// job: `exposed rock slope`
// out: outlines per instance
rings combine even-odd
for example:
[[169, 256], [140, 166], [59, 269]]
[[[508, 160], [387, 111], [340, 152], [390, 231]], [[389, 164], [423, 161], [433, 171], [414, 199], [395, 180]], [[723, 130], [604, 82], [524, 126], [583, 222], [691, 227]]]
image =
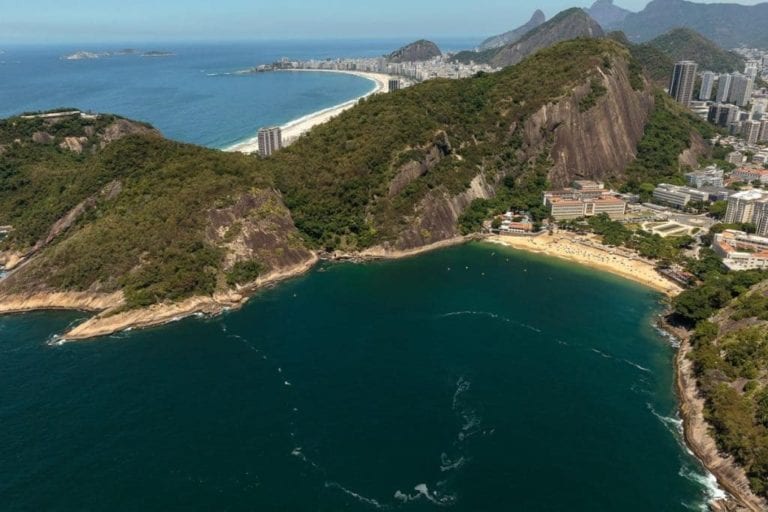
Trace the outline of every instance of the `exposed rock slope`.
[[431, 41], [423, 40], [419, 40], [403, 47], [395, 51], [388, 56], [388, 60], [393, 63], [428, 61], [435, 57], [440, 57], [442, 53], [437, 45]]

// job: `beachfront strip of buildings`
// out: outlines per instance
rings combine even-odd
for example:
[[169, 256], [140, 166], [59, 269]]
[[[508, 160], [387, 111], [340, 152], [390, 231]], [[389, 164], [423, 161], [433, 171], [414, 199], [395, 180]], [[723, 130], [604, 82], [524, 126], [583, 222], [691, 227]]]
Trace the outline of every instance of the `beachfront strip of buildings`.
[[451, 61], [451, 55], [432, 58], [428, 61], [393, 63], [384, 57], [368, 58], [342, 58], [317, 60], [295, 61], [284, 59], [269, 65], [258, 66], [252, 70], [258, 72], [278, 70], [312, 70], [353, 71], [375, 73], [397, 76], [403, 78], [402, 87], [414, 82], [420, 82], [436, 78], [460, 79], [473, 76], [480, 72], [492, 73], [501, 70], [486, 64], [467, 64]]

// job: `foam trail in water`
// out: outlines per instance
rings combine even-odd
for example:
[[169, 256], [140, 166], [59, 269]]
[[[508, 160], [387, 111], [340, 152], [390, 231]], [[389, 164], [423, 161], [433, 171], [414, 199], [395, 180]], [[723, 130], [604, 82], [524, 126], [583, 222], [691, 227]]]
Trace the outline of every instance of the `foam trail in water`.
[[443, 507], [453, 505], [456, 501], [456, 497], [453, 495], [440, 495], [436, 492], [430, 492], [429, 488], [427, 484], [420, 484], [414, 487], [416, 494], [412, 495], [403, 492], [399, 490], [394, 493], [394, 498], [406, 503], [423, 498], [436, 505]]
[[363, 503], [373, 507], [380, 510], [385, 510], [389, 508], [388, 506], [382, 504], [375, 499], [364, 496], [351, 490], [346, 488], [339, 484], [335, 482], [326, 482], [325, 485], [326, 488], [331, 488], [336, 489], [350, 496]]

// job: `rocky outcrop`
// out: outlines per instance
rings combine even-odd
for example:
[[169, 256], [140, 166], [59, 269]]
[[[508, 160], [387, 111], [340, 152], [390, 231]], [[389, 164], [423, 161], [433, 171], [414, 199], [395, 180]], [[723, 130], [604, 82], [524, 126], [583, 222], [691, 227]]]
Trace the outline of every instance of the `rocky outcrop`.
[[695, 132], [691, 134], [690, 146], [678, 158], [681, 167], [689, 167], [693, 169], [697, 167], [701, 158], [710, 154], [711, 152], [711, 148], [701, 136], [699, 133]]
[[438, 163], [445, 157], [452, 153], [452, 147], [445, 132], [441, 131], [436, 136], [434, 142], [424, 149], [426, 154], [425, 158], [421, 161], [412, 160], [405, 163], [399, 168], [396, 175], [389, 184], [388, 197], [393, 197], [400, 193], [413, 181], [426, 174]]
[[428, 61], [443, 54], [437, 45], [430, 41], [424, 40], [420, 40], [403, 47], [390, 54], [388, 57], [389, 62], [395, 63]]
[[103, 294], [83, 292], [40, 292], [25, 294], [0, 294], [0, 314], [16, 313], [40, 310], [65, 310], [100, 311], [122, 306], [124, 301], [122, 292], [107, 294]]
[[502, 47], [516, 42], [526, 35], [527, 33], [546, 22], [546, 16], [542, 11], [537, 9], [529, 21], [523, 25], [515, 29], [499, 35], [493, 36], [485, 40], [479, 47], [479, 51], [483, 51]]
[[433, 190], [419, 204], [408, 228], [402, 232], [395, 243], [387, 248], [399, 251], [410, 250], [416, 248], [455, 238], [460, 235], [457, 223], [460, 216], [475, 199], [487, 199], [495, 196], [495, 183], [490, 183], [486, 178], [482, 172], [473, 179], [469, 188], [460, 194], [452, 196], [443, 187]]
[[100, 140], [100, 145], [102, 148], [112, 142], [127, 136], [143, 134], [154, 135], [160, 136], [160, 132], [152, 127], [143, 123], [139, 123], [125, 119], [118, 118], [112, 123], [107, 126], [98, 136]]
[[311, 257], [311, 252], [305, 248], [289, 212], [278, 193], [272, 190], [260, 190], [243, 195], [230, 207], [213, 210], [209, 213], [209, 224], [206, 236], [212, 243], [225, 251], [224, 269], [231, 269], [237, 262], [248, 261], [257, 261], [269, 271], [278, 271], [301, 263]]
[[[551, 157], [554, 163], [548, 177], [554, 186], [565, 186], [577, 179], [599, 179], [622, 178], [624, 168], [635, 158], [637, 145], [643, 136], [646, 123], [655, 102], [649, 87], [642, 91], [635, 91], [630, 84], [628, 67], [625, 61], [616, 60], [609, 71], [601, 70], [591, 81], [576, 89], [573, 94], [557, 103], [550, 103], [528, 118], [521, 128], [524, 132], [524, 154], [527, 159], [535, 156], [541, 149], [547, 137], [552, 137]], [[595, 106], [584, 112], [580, 109], [580, 102], [590, 91], [595, 79], [605, 88], [605, 93], [597, 99]]]
[[600, 25], [582, 10], [577, 8], [573, 8], [562, 12], [547, 22], [530, 31], [522, 38], [518, 42], [504, 46], [490, 60], [490, 64], [496, 67], [504, 67], [514, 65], [540, 50], [554, 45], [559, 42], [579, 38], [588, 38], [603, 37], [604, 33]]

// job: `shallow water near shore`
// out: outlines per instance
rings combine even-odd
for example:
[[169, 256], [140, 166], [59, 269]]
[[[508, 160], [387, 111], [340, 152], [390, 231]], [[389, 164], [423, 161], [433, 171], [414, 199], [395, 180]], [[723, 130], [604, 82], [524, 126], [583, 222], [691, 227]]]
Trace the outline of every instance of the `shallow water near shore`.
[[554, 260], [477, 242], [396, 262], [324, 265], [309, 274], [258, 294], [244, 309], [211, 319], [189, 319], [157, 329], [122, 334], [96, 341], [50, 346], [51, 337], [85, 316], [79, 313], [40, 313], [0, 318], [0, 487], [2, 510], [321, 510], [592, 511], [596, 510], [655, 511], [701, 510], [712, 483], [679, 441], [672, 364], [674, 350], [652, 325], [661, 308], [659, 295], [629, 282]]

